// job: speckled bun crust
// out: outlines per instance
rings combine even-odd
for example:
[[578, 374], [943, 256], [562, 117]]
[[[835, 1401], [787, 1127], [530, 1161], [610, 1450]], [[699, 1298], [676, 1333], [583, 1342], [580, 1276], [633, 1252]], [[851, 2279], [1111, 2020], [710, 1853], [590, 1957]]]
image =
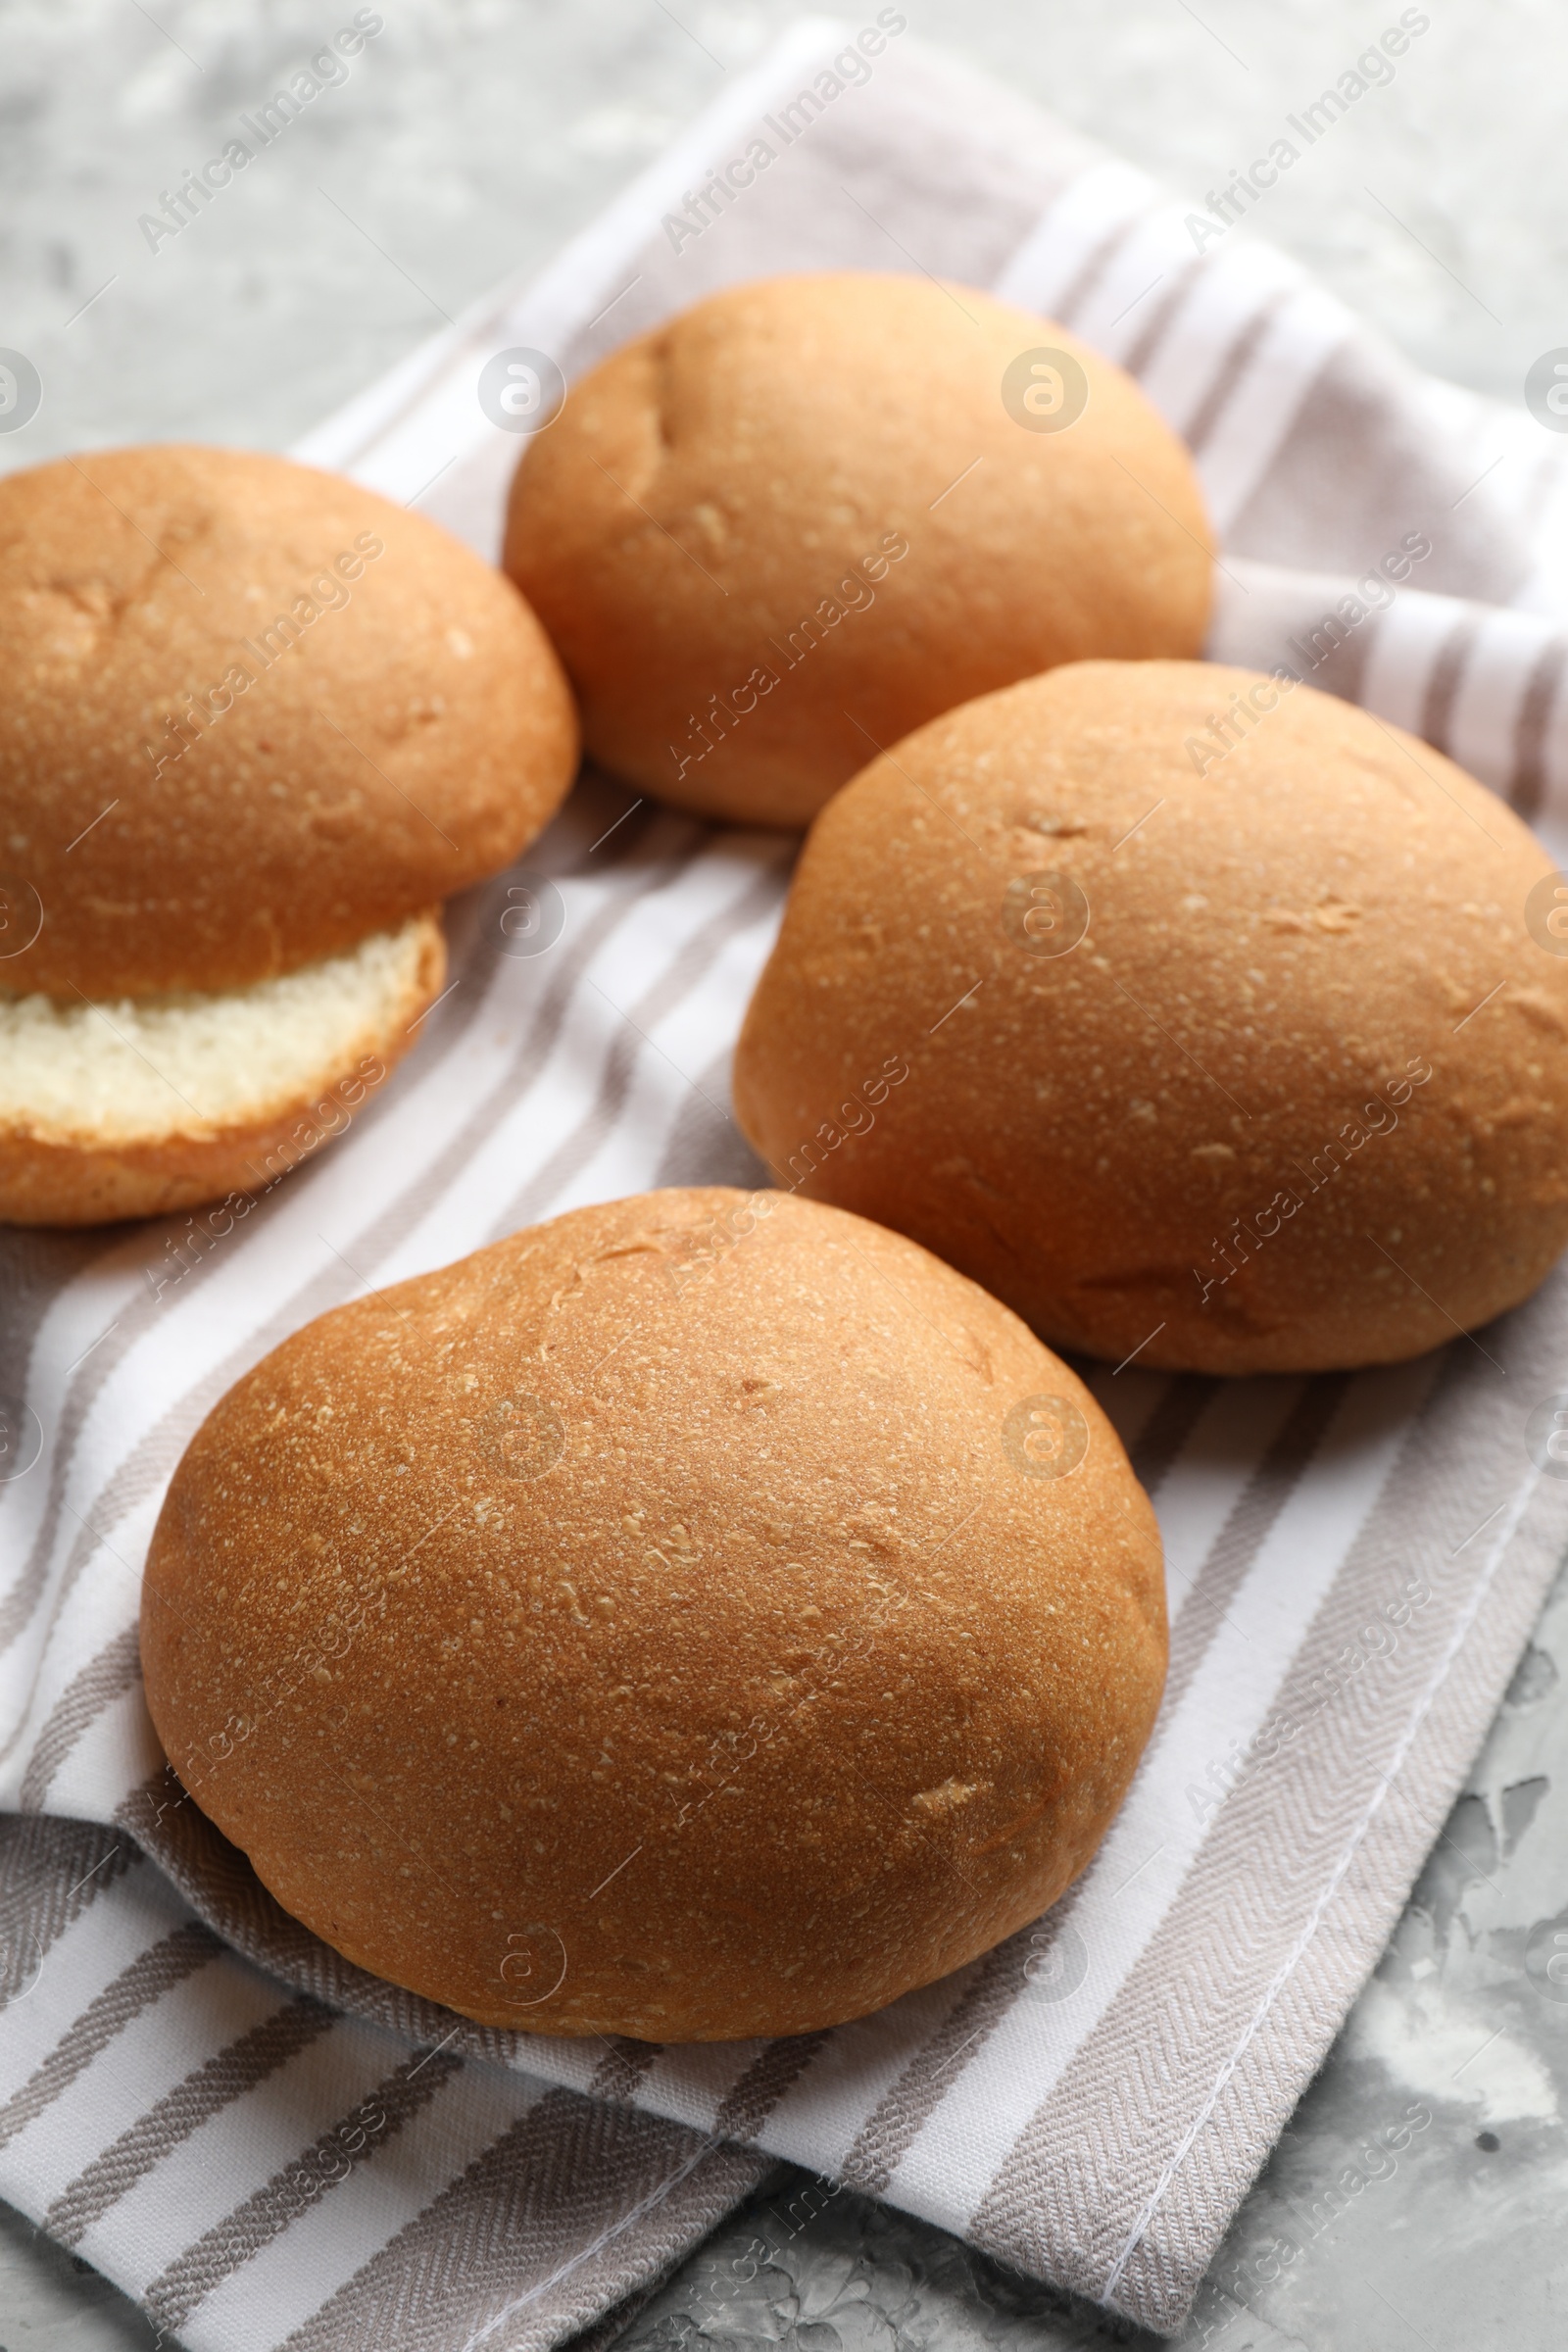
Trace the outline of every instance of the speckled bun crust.
[[146, 1570], [141, 1642], [153, 1720], [187, 1788], [286, 1908], [354, 1961], [485, 2023], [554, 2034], [707, 2040], [803, 2032], [863, 2013], [963, 1963], [1041, 1912], [1083, 1868], [1119, 1802], [1154, 1717], [1166, 1661], [1163, 1582], [1154, 1517], [1094, 1398], [1004, 1308], [903, 1238], [810, 1202], [712, 1189], [663, 1192], [575, 1211], [308, 1325], [227, 1394], [188, 1447], [160, 1516]]
[[[1210, 606], [1209, 535], [1196, 474], [1184, 449], [1130, 378], [1058, 326], [973, 289], [910, 276], [849, 272], [771, 278], [720, 291], [613, 354], [573, 390], [558, 421], [529, 445], [514, 485], [504, 561], [548, 626], [577, 691], [593, 755], [644, 790], [704, 814], [761, 824], [801, 825], [879, 748], [950, 707], [1065, 661], [1198, 654]], [[1066, 429], [1034, 429], [1003, 403], [1008, 368], [1042, 349], [1067, 353], [1087, 378], [1087, 406]], [[1056, 395], [1051, 377], [1008, 384], [1013, 405]]]
[[98, 453], [12, 475], [0, 483], [0, 867], [18, 935], [42, 910], [35, 944], [0, 963], [8, 990], [92, 997], [242, 986], [340, 950], [506, 864], [554, 812], [574, 771], [577, 736], [568, 689], [544, 633], [514, 587], [435, 525], [347, 481], [274, 457], [174, 445]]
[[[1510, 809], [1441, 755], [1354, 708], [1310, 690], [1210, 665], [1090, 663], [1054, 672], [948, 714], [873, 763], [823, 811], [807, 844], [776, 949], [754, 996], [736, 1059], [735, 1100], [744, 1130], [785, 1179], [910, 1234], [1004, 1298], [1053, 1344], [1145, 1364], [1224, 1373], [1307, 1370], [1404, 1359], [1485, 1322], [1531, 1293], [1568, 1241], [1568, 965], [1527, 930], [1526, 900], [1551, 863]], [[887, 1062], [906, 1075], [867, 1091]]]

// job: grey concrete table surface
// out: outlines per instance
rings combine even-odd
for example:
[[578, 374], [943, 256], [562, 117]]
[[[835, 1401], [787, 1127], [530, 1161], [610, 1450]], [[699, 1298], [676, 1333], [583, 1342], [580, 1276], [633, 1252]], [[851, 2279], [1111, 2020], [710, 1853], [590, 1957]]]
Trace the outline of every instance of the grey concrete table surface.
[[[176, 436], [283, 447], [501, 278], [543, 263], [796, 12], [780, 0], [386, 0], [383, 28], [251, 174], [155, 254], [136, 222], [233, 121], [355, 14], [345, 0], [0, 0], [0, 345], [24, 352], [40, 372], [43, 403], [25, 430], [0, 434], [0, 470], [82, 447]], [[1297, 2345], [1310, 2352], [1532, 2352], [1568, 2342], [1568, 1588], [1560, 1588], [1385, 1958], [1232, 2230], [1183, 2343], [1230, 2352]], [[1568, 14], [1557, 0], [1428, 0], [1433, 25], [1398, 74], [1274, 191], [1259, 225], [1427, 368], [1514, 401], [1536, 356], [1568, 340], [1568, 160], [1559, 94], [1568, 78]], [[1032, 0], [904, 0], [915, 32], [989, 70], [1199, 199], [1400, 15], [1389, 0], [1111, 0], [1047, 9]], [[810, 2352], [1019, 2352], [1152, 2340], [1000, 2272], [925, 2226], [784, 2176], [693, 2259], [631, 2325], [625, 2352], [775, 2344]], [[0, 2208], [0, 2352], [105, 2352], [152, 2343], [149, 2326], [110, 2287]]]

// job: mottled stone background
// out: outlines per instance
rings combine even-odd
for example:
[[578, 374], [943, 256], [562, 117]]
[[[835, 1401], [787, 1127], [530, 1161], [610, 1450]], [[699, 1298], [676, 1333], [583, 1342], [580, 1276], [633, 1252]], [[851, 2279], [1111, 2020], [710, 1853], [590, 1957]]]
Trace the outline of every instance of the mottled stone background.
[[[497, 281], [543, 263], [796, 12], [780, 0], [387, 0], [384, 29], [333, 88], [176, 239], [150, 253], [136, 220], [354, 11], [344, 0], [0, 0], [0, 345], [26, 352], [44, 379], [43, 406], [26, 429], [0, 437], [0, 469], [83, 446], [170, 436], [282, 447]], [[1568, 1988], [1545, 1974], [1560, 1926], [1568, 1946], [1568, 1592], [1555, 1599], [1383, 1964], [1240, 2218], [1184, 2342], [1227, 2352], [1304, 2346], [1311, 2352], [1546, 2352], [1568, 2342]], [[1568, 342], [1568, 11], [1559, 0], [1428, 0], [1432, 22], [1388, 87], [1371, 92], [1271, 193], [1255, 221], [1426, 367], [1512, 401], [1539, 353]], [[994, 72], [1200, 201], [1401, 14], [1389, 0], [903, 0], [916, 32]], [[1146, 2339], [1002, 2275], [921, 2226], [783, 2177], [638, 2317], [625, 2352], [782, 2345], [806, 2352], [1033, 2352]], [[153, 2331], [111, 2290], [0, 2209], [0, 2352], [147, 2352]]]

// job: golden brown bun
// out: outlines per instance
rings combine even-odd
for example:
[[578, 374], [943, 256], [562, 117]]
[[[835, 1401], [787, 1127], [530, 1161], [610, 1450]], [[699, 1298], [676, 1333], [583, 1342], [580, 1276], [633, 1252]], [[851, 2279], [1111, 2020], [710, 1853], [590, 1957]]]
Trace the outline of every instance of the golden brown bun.
[[[344, 480], [271, 456], [189, 447], [149, 447], [61, 461], [0, 481], [0, 801], [10, 946], [43, 916], [35, 944], [0, 964], [7, 989], [98, 997], [238, 987], [331, 954], [396, 924], [511, 859], [554, 812], [571, 778], [577, 746], [569, 691], [541, 628], [513, 587], [438, 527]], [[210, 723], [190, 719], [191, 697], [211, 710], [230, 700]]]
[[[343, 955], [237, 992], [118, 1002], [106, 1006], [0, 997], [0, 1223], [72, 1226], [157, 1215], [266, 1189], [346, 1127], [417, 1036], [416, 1024], [442, 990], [447, 952], [438, 914], [429, 910]], [[208, 1218], [203, 1233], [219, 1239], [229, 1226]]]
[[[909, 1233], [1005, 1299], [1048, 1340], [1113, 1359], [1224, 1373], [1306, 1370], [1403, 1359], [1525, 1298], [1568, 1240], [1568, 965], [1526, 933], [1526, 895], [1552, 867], [1534, 838], [1497, 799], [1427, 746], [1328, 696], [1213, 665], [1094, 663], [1056, 671], [949, 714], [875, 762], [823, 812], [806, 846], [777, 946], [752, 1002], [737, 1056], [734, 1099], [745, 1131], [787, 1183], [818, 1161], [810, 1190]], [[867, 1106], [863, 1081], [900, 1055], [908, 1075]], [[1242, 705], [1228, 753], [1210, 729]]]
[[[1202, 644], [1210, 598], [1210, 542], [1198, 482], [1186, 452], [1129, 377], [1056, 325], [972, 289], [907, 276], [836, 273], [773, 278], [721, 291], [612, 355], [574, 389], [558, 422], [529, 445], [514, 485], [504, 561], [549, 627], [580, 698], [588, 748], [611, 768], [680, 808], [749, 823], [801, 825], [878, 749], [943, 710], [1054, 664], [1094, 656], [1196, 655]], [[1003, 402], [1007, 368], [1041, 349], [1066, 351], [1087, 375], [1088, 407], [1066, 430], [1029, 430]], [[1050, 378], [1008, 388], [1011, 401], [1054, 391]]]
[[704, 1188], [582, 1208], [312, 1323], [228, 1393], [187, 1449], [160, 1516], [145, 1577], [141, 1642], [153, 1720], [185, 1785], [285, 1907], [357, 1963], [486, 2023], [554, 2034], [708, 2040], [803, 2032], [863, 2013], [963, 1963], [1041, 1912], [1083, 1868], [1118, 1805], [1156, 1712], [1166, 1657], [1162, 1568], [1154, 1518], [1112, 1431], [1084, 1387], [995, 1301], [902, 1238], [816, 1204]]

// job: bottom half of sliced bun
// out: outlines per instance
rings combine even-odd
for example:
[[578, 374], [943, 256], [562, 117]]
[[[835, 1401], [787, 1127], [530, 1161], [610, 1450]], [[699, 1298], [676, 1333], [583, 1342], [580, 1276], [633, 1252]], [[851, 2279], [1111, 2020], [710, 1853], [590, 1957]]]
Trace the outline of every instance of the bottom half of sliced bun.
[[444, 987], [447, 955], [437, 909], [335, 956], [237, 990], [93, 1002], [0, 994], [0, 1223], [69, 1226], [155, 1215], [264, 1189], [344, 1128], [418, 1035], [412, 1027]]

